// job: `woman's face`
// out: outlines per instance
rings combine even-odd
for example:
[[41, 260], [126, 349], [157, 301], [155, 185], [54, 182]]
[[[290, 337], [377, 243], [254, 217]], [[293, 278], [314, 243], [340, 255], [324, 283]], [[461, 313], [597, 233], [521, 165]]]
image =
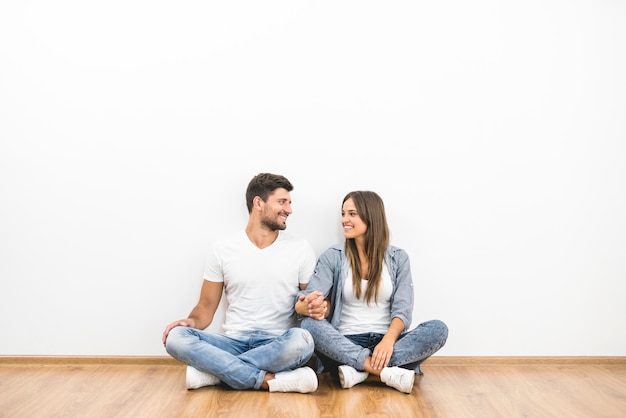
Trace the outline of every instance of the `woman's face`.
[[365, 234], [367, 227], [366, 225], [360, 217], [358, 213], [355, 205], [352, 198], [348, 198], [344, 203], [342, 209], [342, 226], [344, 231], [344, 235], [346, 239], [351, 238], [356, 238]]

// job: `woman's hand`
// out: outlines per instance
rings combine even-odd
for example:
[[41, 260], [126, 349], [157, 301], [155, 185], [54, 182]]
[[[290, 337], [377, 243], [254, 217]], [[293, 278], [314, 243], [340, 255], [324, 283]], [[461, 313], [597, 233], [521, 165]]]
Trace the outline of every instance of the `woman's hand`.
[[300, 296], [299, 301], [307, 304], [307, 312], [308, 316], [314, 319], [320, 320], [325, 319], [328, 312], [328, 302], [324, 298], [323, 294], [318, 291], [314, 291], [309, 294], [305, 296]]
[[371, 358], [371, 367], [377, 370], [381, 370], [387, 366], [393, 353], [395, 341], [391, 338], [382, 337], [384, 338], [375, 346]]

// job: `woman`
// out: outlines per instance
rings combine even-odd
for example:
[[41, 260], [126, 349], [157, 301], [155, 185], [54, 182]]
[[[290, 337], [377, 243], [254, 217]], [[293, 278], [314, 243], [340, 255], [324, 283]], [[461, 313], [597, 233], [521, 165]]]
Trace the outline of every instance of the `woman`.
[[295, 307], [298, 314], [305, 316], [300, 326], [312, 333], [316, 352], [326, 370], [336, 371], [343, 389], [365, 381], [370, 375], [376, 376], [385, 384], [405, 393], [412, 392], [415, 374], [421, 374], [419, 365], [444, 345], [448, 334], [447, 326], [439, 320], [428, 321], [409, 331], [413, 308], [414, 294], [409, 259], [405, 251], [389, 244], [389, 231], [383, 201], [376, 193], [369, 191], [354, 191], [346, 194], [342, 204], [342, 223], [346, 244], [330, 247], [321, 255], [306, 290], [300, 292]]

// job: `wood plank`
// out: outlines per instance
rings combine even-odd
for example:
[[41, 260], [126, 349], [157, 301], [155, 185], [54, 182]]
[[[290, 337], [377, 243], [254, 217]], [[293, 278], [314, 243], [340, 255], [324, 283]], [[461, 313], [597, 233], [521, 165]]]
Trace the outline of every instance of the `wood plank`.
[[372, 378], [348, 390], [341, 389], [337, 381], [327, 373], [321, 375], [319, 389], [313, 394], [285, 393], [270, 393], [262, 391], [236, 391], [222, 385], [189, 391], [184, 388], [185, 366], [181, 363], [140, 361], [133, 364], [128, 358], [120, 363], [97, 363], [93, 358], [64, 364], [58, 360], [47, 363], [31, 359], [22, 363], [1, 358], [0, 363], [0, 418], [77, 417], [188, 417], [208, 416], [223, 417], [385, 417], [514, 417], [623, 417], [626, 410], [626, 363], [612, 358], [595, 359], [593, 363], [570, 363], [566, 360], [529, 364], [478, 361], [474, 364], [445, 364], [429, 360], [423, 366], [425, 376], [418, 376], [412, 393], [404, 394], [386, 386]]

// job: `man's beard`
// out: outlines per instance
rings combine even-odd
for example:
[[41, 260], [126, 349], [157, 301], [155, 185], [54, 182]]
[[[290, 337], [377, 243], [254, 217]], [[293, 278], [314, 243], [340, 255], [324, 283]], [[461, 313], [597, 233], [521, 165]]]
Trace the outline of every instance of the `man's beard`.
[[286, 228], [286, 223], [285, 225], [281, 224], [274, 220], [268, 217], [264, 217], [261, 221], [262, 225], [267, 228], [271, 231], [281, 230], [285, 230]]

